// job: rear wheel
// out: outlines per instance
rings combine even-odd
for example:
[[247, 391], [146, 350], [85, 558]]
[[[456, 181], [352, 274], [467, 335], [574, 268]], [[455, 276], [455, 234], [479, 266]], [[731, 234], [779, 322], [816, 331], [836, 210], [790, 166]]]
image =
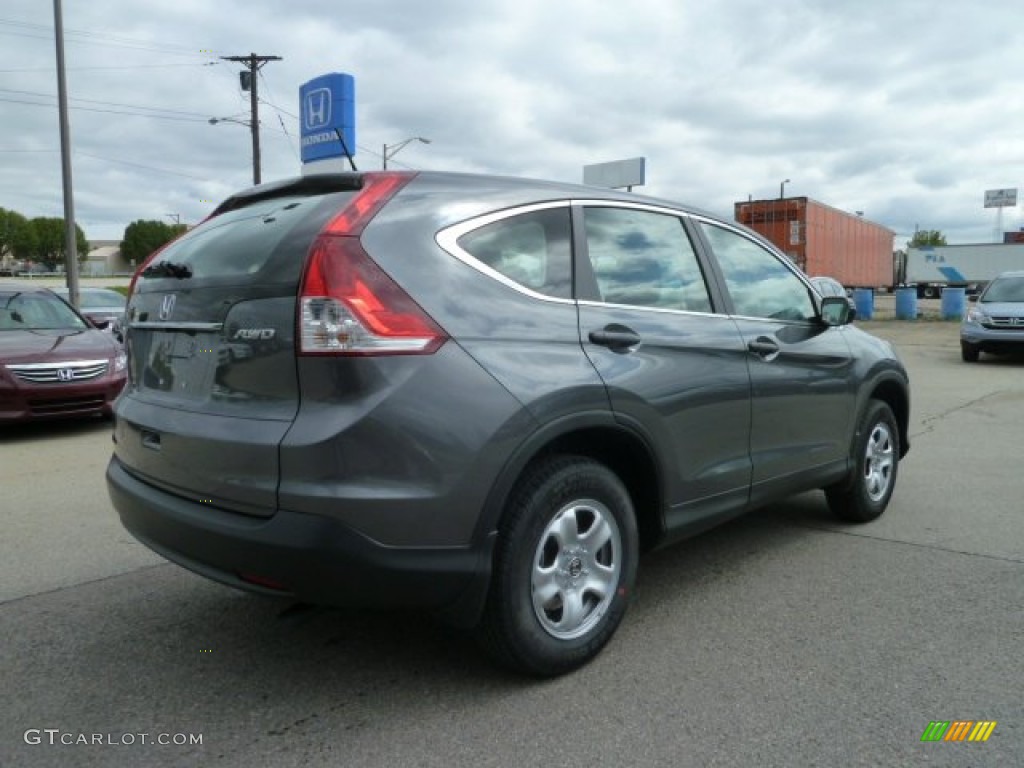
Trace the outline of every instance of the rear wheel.
[[962, 360], [965, 362], [978, 362], [980, 355], [980, 351], [978, 347], [967, 342], [961, 341], [961, 350]]
[[900, 452], [900, 437], [895, 418], [888, 404], [878, 400], [872, 400], [863, 414], [859, 428], [855, 436], [854, 455], [856, 462], [854, 473], [850, 480], [826, 489], [826, 495], [830, 509], [841, 519], [851, 522], [867, 522], [875, 519], [883, 513], [892, 495], [896, 482]]
[[618, 477], [603, 465], [583, 457], [563, 456], [545, 460], [525, 475], [512, 493], [499, 537], [490, 593], [478, 634], [486, 650], [501, 663], [522, 673], [550, 677], [570, 671], [593, 659], [608, 641], [622, 620], [635, 577], [638, 550], [636, 525], [630, 496]]

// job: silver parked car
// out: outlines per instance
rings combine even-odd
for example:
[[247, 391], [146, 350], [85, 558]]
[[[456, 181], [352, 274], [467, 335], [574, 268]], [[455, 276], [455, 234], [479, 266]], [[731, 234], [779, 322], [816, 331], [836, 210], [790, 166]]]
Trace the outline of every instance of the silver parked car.
[[1012, 271], [1001, 274], [989, 283], [969, 309], [961, 324], [960, 335], [962, 358], [965, 362], [978, 362], [981, 352], [999, 355], [1014, 352], [1024, 353], [1024, 271]]
[[[127, 298], [117, 291], [105, 288], [80, 287], [79, 292], [79, 304], [78, 309], [96, 328], [113, 332], [120, 325], [127, 303]], [[65, 300], [69, 302], [69, 293], [67, 287], [58, 287], [51, 289]]]

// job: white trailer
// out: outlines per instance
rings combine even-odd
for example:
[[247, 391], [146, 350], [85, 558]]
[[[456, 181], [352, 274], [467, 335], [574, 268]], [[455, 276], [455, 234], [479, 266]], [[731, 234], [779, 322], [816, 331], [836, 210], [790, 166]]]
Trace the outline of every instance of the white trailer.
[[1024, 270], [1024, 243], [1006, 244], [980, 244], [933, 246], [908, 249], [902, 283], [908, 286], [917, 286], [918, 297], [927, 298], [939, 297], [944, 286], [966, 287], [970, 293], [979, 290], [988, 282], [1002, 272], [1013, 270]]

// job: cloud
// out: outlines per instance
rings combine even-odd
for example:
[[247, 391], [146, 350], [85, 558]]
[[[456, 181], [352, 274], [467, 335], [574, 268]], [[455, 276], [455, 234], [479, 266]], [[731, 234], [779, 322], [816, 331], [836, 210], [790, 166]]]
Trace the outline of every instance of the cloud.
[[[650, 0], [608, 7], [581, 0], [511, 2], [310, 0], [284, 7], [276, 0], [185, 1], [152, 6], [121, 0], [97, 0], [65, 7], [69, 91], [71, 112], [77, 216], [89, 237], [117, 239], [131, 220], [176, 214], [196, 222], [220, 199], [251, 182], [250, 136], [245, 125], [206, 122], [211, 117], [249, 118], [248, 95], [238, 88], [239, 65], [218, 58], [252, 52], [283, 57], [263, 67], [259, 81], [263, 178], [270, 180], [298, 173], [298, 86], [323, 72], [345, 71], [357, 78], [357, 164], [366, 170], [379, 167], [382, 147], [416, 135], [431, 138], [431, 144], [410, 143], [393, 160], [394, 166], [484, 172], [580, 181], [584, 164], [637, 156], [647, 157], [648, 182], [642, 192], [678, 199], [729, 215], [736, 200], [775, 196], [781, 179], [792, 179], [785, 189], [874, 219], [902, 233], [917, 224], [945, 231], [951, 243], [992, 240], [994, 219], [979, 203], [985, 188], [1018, 186], [1024, 161], [1019, 129], [1024, 113], [1015, 80], [1024, 58], [1005, 12], [906, 0], [844, 4], [799, 0], [686, 3]], [[51, 8], [29, 0], [9, 0], [0, 20], [0, 118], [5, 128], [0, 144], [0, 205], [31, 215], [61, 215], [60, 157], [55, 102], [32, 94], [55, 94]], [[1019, 208], [1002, 212], [1007, 230], [1021, 225]], [[139, 116], [139, 105], [166, 109], [159, 118]]]

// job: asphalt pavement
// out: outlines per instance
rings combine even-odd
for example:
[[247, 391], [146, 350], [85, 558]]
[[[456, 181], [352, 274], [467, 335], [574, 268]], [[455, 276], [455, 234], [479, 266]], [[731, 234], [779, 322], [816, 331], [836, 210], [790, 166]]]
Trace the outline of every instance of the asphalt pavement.
[[[102, 473], [111, 449], [109, 427], [103, 421], [0, 429], [0, 507], [5, 528], [0, 545], [0, 766], [526, 766], [1021, 766], [1024, 753], [1024, 537], [1019, 439], [1024, 430], [1024, 359], [960, 363], [955, 322], [863, 323], [864, 327], [895, 341], [913, 377], [912, 445], [887, 514], [865, 527], [835, 524], [820, 493], [804, 494], [642, 559], [633, 603], [619, 632], [599, 659], [573, 675], [543, 683], [513, 677], [491, 667], [466, 636], [413, 615], [309, 609], [235, 592], [162, 561], [123, 532], [106, 496]], [[996, 721], [987, 742], [921, 742], [932, 721]]]

